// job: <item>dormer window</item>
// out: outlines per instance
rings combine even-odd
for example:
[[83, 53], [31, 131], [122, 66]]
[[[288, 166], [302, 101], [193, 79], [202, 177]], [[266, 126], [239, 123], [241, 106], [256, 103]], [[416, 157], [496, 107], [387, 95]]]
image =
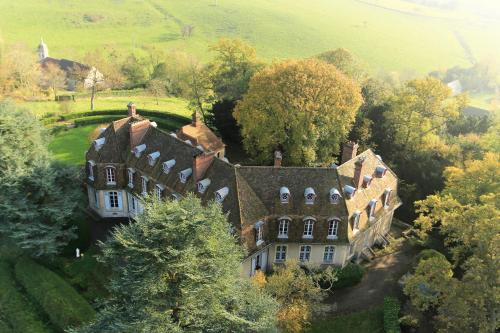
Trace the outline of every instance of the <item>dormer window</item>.
[[314, 189], [311, 187], [307, 187], [304, 192], [305, 202], [306, 204], [310, 205], [314, 204], [314, 202], [316, 195]]
[[208, 178], [206, 178], [198, 182], [197, 187], [197, 189], [200, 194], [204, 194], [207, 189], [210, 185], [211, 184], [211, 180]]
[[377, 201], [376, 199], [372, 199], [369, 203], [369, 219], [372, 220], [374, 219], [374, 217]]
[[288, 188], [286, 187], [281, 187], [280, 190], [280, 199], [281, 203], [288, 203], [290, 198], [290, 192]]
[[162, 167], [163, 172], [167, 174], [170, 172], [175, 165], [176, 164], [176, 160], [174, 159], [172, 159], [165, 162], [163, 162]]
[[190, 145], [192, 145], [192, 142], [188, 139], [184, 141], [186, 143]]
[[254, 225], [255, 232], [256, 246], [259, 246], [263, 244], [264, 243], [263, 236], [263, 230], [264, 222], [260, 221]]
[[335, 188], [331, 188], [329, 194], [329, 199], [331, 204], [337, 204], [340, 202], [341, 196], [339, 191]]
[[286, 217], [282, 217], [279, 219], [278, 238], [281, 239], [287, 239], [288, 237], [289, 226], [290, 222], [290, 218]]
[[93, 181], [94, 179], [94, 166], [96, 165], [94, 161], [90, 160], [88, 162], [88, 175], [89, 173], [88, 179], [89, 179]]
[[147, 188], [148, 178], [146, 176], [142, 176], [141, 179], [141, 191], [142, 195], [146, 195], [148, 191]]
[[146, 144], [142, 144], [133, 148], [131, 152], [133, 153], [136, 158], [140, 158], [140, 157], [142, 153], [146, 148]]
[[181, 183], [186, 183], [189, 178], [192, 174], [192, 168], [188, 168], [183, 170], [179, 173], [179, 176]]
[[229, 192], [229, 188], [228, 187], [224, 187], [215, 192], [215, 199], [218, 203], [222, 203]]
[[175, 138], [177, 138], [177, 135], [174, 133], [170, 133], [170, 137], [171, 136]]
[[203, 147], [204, 146], [198, 145], [197, 144], [196, 148], [203, 152], [205, 151]]
[[344, 192], [350, 200], [351, 199], [355, 196], [356, 190], [354, 187], [347, 185], [345, 185], [344, 188]]
[[105, 138], [103, 138], [105, 137], [94, 140], [94, 147], [96, 151], [99, 151], [105, 143]]
[[337, 218], [333, 218], [328, 221], [328, 230], [327, 239], [331, 240], [332, 239], [337, 239], [338, 227], [340, 220]]
[[165, 188], [164, 186], [160, 184], [156, 184], [155, 189], [155, 194], [157, 199], [160, 200], [161, 200], [162, 196], [163, 196], [163, 192]]
[[156, 151], [148, 155], [148, 163], [150, 166], [154, 166], [156, 163], [156, 162], [160, 156], [160, 152]]
[[355, 211], [352, 217], [353, 221], [353, 233], [357, 233], [359, 230], [360, 219], [361, 213], [360, 211]]
[[127, 169], [128, 177], [128, 186], [129, 188], [133, 188], [134, 186], [134, 176], [135, 170], [133, 168], [129, 168]]
[[313, 230], [315, 219], [311, 217], [306, 217], [304, 220], [304, 228], [303, 237], [301, 238], [308, 239], [312, 239], [313, 237]]
[[365, 175], [363, 179], [363, 186], [364, 188], [368, 188], [370, 186], [372, 179], [373, 178], [369, 175]]
[[116, 172], [115, 167], [111, 166], [108, 166], [105, 168], [106, 172], [106, 181], [107, 185], [115, 185], [116, 183]]
[[381, 165], [380, 165], [378, 166], [377, 166], [375, 170], [376, 176], [380, 178], [384, 177], [387, 171], [387, 168]]
[[388, 188], [386, 188], [384, 192], [384, 208], [388, 208], [389, 206], [390, 201], [392, 192], [392, 189]]

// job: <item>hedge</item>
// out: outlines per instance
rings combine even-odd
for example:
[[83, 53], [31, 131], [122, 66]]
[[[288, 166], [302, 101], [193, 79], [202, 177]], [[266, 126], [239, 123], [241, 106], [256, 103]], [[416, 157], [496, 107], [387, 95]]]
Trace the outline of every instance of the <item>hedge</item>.
[[[7, 323], [3, 321], [1, 317], [0, 318], [0, 332], [5, 333], [13, 333], [13, 332], [7, 324]], [[0, 314], [1, 316], [1, 312]]]
[[337, 272], [337, 276], [338, 280], [333, 285], [334, 289], [338, 289], [353, 286], [357, 284], [362, 280], [365, 270], [361, 265], [350, 263], [341, 269]]
[[400, 333], [401, 331], [399, 323], [399, 317], [400, 305], [398, 299], [391, 297], [385, 297], [384, 300], [383, 313], [384, 311], [384, 331], [387, 333]]
[[93, 319], [95, 315], [95, 312], [88, 302], [71, 287], [68, 283], [55, 273], [29, 259], [26, 258], [19, 261], [15, 267], [15, 273], [16, 277], [24, 287], [28, 295], [34, 299], [45, 312], [50, 319], [53, 325], [57, 327], [62, 331], [69, 327], [77, 327]]
[[75, 127], [83, 126], [87, 125], [104, 123], [108, 123], [117, 120], [124, 118], [122, 116], [110, 115], [102, 115], [100, 116], [95, 116], [80, 118], [75, 119], [74, 122]]
[[[33, 306], [16, 287], [14, 280], [14, 275], [10, 266], [7, 262], [0, 261], [0, 312], [3, 316], [6, 324], [10, 324], [14, 332], [48, 333], [49, 331], [44, 325], [42, 320], [36, 312]], [[3, 330], [0, 321], [0, 332], [5, 332]]]
[[59, 115], [59, 120], [70, 120], [80, 118], [98, 116], [110, 115], [125, 117], [127, 116], [127, 111], [125, 110], [101, 110], [99, 111], [98, 111], [75, 112], [66, 114]]

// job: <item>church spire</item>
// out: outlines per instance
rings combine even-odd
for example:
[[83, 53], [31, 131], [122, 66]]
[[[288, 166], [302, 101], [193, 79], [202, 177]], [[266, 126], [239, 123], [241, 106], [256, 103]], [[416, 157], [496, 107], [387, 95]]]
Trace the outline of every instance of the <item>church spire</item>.
[[40, 43], [38, 47], [38, 52], [39, 60], [41, 61], [46, 58], [49, 57], [49, 53], [47, 45], [44, 42], [42, 37]]

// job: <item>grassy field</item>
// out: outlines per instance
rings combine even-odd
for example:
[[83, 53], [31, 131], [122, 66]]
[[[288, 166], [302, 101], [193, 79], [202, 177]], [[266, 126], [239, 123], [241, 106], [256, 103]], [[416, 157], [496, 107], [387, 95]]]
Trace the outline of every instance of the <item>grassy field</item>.
[[370, 310], [358, 312], [353, 314], [337, 316], [331, 319], [325, 319], [320, 321], [314, 322], [311, 328], [306, 333], [328, 333], [332, 332], [339, 333], [384, 333], [383, 320], [383, 309], [379, 307]]
[[[7, 44], [22, 41], [35, 49], [41, 36], [47, 42], [51, 56], [79, 59], [87, 51], [110, 44], [127, 53], [145, 44], [155, 44], [168, 48], [183, 49], [196, 54], [203, 59], [208, 59], [207, 46], [223, 36], [243, 38], [256, 47], [259, 54], [266, 59], [289, 57], [307, 57], [329, 49], [340, 47], [348, 48], [363, 60], [374, 73], [381, 70], [415, 71], [419, 73], [450, 67], [454, 65], [468, 65], [469, 52], [477, 59], [497, 55], [500, 51], [500, 44], [496, 35], [500, 28], [500, 21], [493, 10], [483, 13], [468, 9], [466, 0], [460, 0], [461, 5], [454, 11], [441, 11], [421, 6], [411, 5], [401, 0], [253, 0], [192, 0], [188, 1], [168, 0], [81, 0], [75, 1], [53, 0], [26, 0], [14, 2], [7, 0], [0, 0], [0, 32]], [[183, 38], [181, 34], [182, 27], [189, 24], [195, 26], [192, 38]], [[480, 0], [480, 2], [491, 5], [495, 0]]]
[[77, 165], [83, 165], [85, 161], [84, 153], [88, 150], [90, 143], [89, 134], [98, 126], [91, 125], [87, 126], [84, 126], [67, 130], [57, 133], [49, 144], [49, 149], [57, 160], [67, 163]]

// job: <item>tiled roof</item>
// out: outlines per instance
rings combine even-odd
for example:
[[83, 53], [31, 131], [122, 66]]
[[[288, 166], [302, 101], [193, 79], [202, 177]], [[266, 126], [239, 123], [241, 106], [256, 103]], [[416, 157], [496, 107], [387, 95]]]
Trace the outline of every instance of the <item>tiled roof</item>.
[[215, 135], [206, 125], [202, 123], [198, 123], [196, 126], [189, 124], [182, 127], [177, 133], [180, 138], [187, 139], [194, 141], [195, 145], [199, 144], [205, 149], [211, 151], [216, 151], [224, 147], [222, 140]]

